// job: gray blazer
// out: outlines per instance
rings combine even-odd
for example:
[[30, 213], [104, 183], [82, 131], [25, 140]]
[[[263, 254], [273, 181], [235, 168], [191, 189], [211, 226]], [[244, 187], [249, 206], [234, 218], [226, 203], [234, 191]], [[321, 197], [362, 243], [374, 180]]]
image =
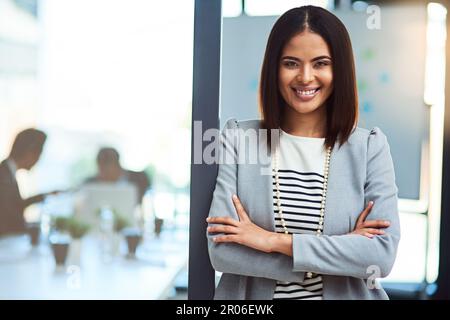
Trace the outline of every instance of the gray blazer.
[[[390, 272], [395, 260], [400, 235], [397, 190], [392, 159], [386, 136], [376, 127], [370, 131], [360, 128], [355, 129], [347, 142], [339, 148], [338, 143], [333, 149], [331, 154], [323, 235], [293, 234], [293, 257], [277, 253], [265, 253], [234, 243], [213, 243], [212, 236], [207, 233], [210, 260], [214, 269], [223, 273], [215, 293], [215, 299], [272, 299], [277, 280], [302, 282], [307, 271], [323, 275], [323, 299], [388, 299], [387, 295], [373, 278], [386, 277]], [[270, 154], [265, 154], [265, 159], [258, 164], [236, 163], [220, 164], [211, 206], [209, 216], [230, 216], [238, 220], [231, 198], [232, 194], [237, 194], [253, 222], [267, 230], [274, 231], [272, 176], [261, 174], [262, 163], [270, 163]], [[260, 120], [238, 121], [232, 119], [227, 121], [225, 129], [238, 129], [237, 139], [231, 139], [222, 132], [219, 153], [219, 157], [227, 152], [237, 158], [243, 151], [242, 147], [246, 130], [260, 128]], [[368, 219], [385, 219], [391, 222], [384, 235], [378, 235], [371, 239], [364, 236], [347, 234], [353, 230], [358, 217], [371, 199], [375, 202]], [[246, 148], [251, 149], [257, 147], [264, 148], [265, 144], [258, 141], [257, 146], [247, 144]]]

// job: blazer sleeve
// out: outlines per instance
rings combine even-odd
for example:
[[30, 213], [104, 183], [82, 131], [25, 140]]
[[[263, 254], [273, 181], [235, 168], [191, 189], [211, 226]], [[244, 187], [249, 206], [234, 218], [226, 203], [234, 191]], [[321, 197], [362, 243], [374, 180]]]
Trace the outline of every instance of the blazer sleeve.
[[374, 201], [374, 206], [368, 216], [370, 220], [378, 219], [389, 220], [390, 224], [384, 235], [376, 235], [371, 239], [364, 236], [351, 234], [345, 235], [322, 236], [297, 234], [293, 235], [293, 250], [294, 270], [300, 271], [307, 270], [323, 274], [343, 276], [348, 276], [365, 279], [372, 275], [375, 269], [378, 277], [386, 277], [392, 269], [396, 256], [397, 249], [400, 238], [400, 229], [398, 211], [398, 191], [395, 181], [394, 169], [389, 147], [386, 137], [376, 126], [370, 133], [368, 138], [367, 155], [367, 170], [366, 183], [364, 187], [365, 197], [365, 204], [370, 200]]
[[[206, 232], [208, 243], [208, 248], [210, 260], [213, 268], [219, 272], [272, 279], [282, 281], [302, 282], [304, 279], [304, 272], [294, 272], [293, 267], [292, 258], [278, 253], [266, 253], [234, 243], [214, 243], [212, 240], [213, 236]], [[237, 194], [237, 157], [238, 159], [236, 144], [234, 143], [236, 135], [230, 133], [234, 128], [236, 133], [238, 128], [238, 124], [236, 120], [232, 119], [227, 122], [221, 135], [218, 155], [220, 160], [214, 193], [209, 213], [209, 217], [224, 216], [229, 216], [237, 220], [239, 219], [231, 198], [233, 194]]]
[[45, 195], [43, 194], [39, 194], [25, 199], [23, 199], [22, 204], [22, 210], [23, 210], [29, 206], [33, 204], [41, 202], [45, 199]]

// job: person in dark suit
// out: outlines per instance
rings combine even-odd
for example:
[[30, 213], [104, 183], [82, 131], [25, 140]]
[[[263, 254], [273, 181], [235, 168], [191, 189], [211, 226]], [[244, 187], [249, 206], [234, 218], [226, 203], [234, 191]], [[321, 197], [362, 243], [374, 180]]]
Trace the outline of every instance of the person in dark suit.
[[97, 162], [98, 172], [96, 176], [87, 179], [85, 183], [94, 182], [109, 182], [113, 183], [121, 181], [128, 181], [137, 187], [139, 200], [141, 202], [146, 191], [150, 185], [149, 179], [144, 171], [133, 171], [122, 168], [120, 161], [120, 156], [117, 150], [111, 147], [105, 147], [100, 149], [97, 155]]
[[12, 148], [8, 157], [0, 163], [0, 236], [8, 234], [25, 233], [25, 220], [23, 214], [25, 208], [32, 204], [42, 201], [48, 193], [41, 194], [25, 199], [21, 197], [16, 178], [16, 171], [20, 169], [30, 170], [37, 162], [41, 155], [46, 138], [46, 134], [39, 130], [30, 128], [23, 131], [18, 134], [15, 139]]

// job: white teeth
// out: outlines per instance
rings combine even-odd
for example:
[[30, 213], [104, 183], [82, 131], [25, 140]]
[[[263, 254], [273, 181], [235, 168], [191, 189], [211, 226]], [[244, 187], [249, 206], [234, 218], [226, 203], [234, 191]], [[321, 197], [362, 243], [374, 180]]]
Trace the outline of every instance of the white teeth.
[[318, 90], [316, 89], [314, 90], [308, 90], [304, 91], [300, 90], [296, 90], [297, 94], [302, 95], [312, 95]]

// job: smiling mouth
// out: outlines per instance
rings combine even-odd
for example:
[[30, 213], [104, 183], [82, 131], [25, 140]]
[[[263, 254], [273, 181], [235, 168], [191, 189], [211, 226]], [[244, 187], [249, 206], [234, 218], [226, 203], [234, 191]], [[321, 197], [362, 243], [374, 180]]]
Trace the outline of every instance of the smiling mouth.
[[320, 89], [320, 87], [317, 87], [317, 88], [310, 90], [302, 90], [294, 88], [292, 89], [299, 95], [312, 95], [319, 91]]
[[301, 90], [294, 88], [291, 89], [297, 94], [295, 95], [301, 99], [306, 99], [314, 97], [319, 91], [320, 91], [321, 87], [317, 87], [317, 88], [310, 90]]

